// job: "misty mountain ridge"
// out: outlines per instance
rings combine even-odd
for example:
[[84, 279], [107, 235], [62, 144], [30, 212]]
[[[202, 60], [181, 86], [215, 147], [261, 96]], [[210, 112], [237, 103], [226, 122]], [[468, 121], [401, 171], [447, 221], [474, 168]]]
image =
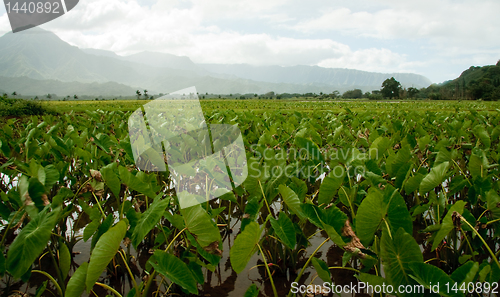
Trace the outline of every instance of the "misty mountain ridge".
[[[121, 56], [111, 51], [95, 49], [81, 49], [65, 42], [52, 32], [36, 28], [17, 33], [8, 33], [0, 38], [0, 76], [19, 78], [15, 84], [21, 86], [23, 77], [42, 81], [53, 80], [70, 83], [75, 82], [82, 84], [116, 82], [110, 90], [125, 92], [129, 90], [146, 89], [151, 93], [167, 93], [195, 85], [199, 93], [227, 94], [232, 93], [265, 93], [271, 91], [278, 93], [298, 93], [318, 92], [329, 93], [335, 90], [342, 92], [356, 87], [366, 91], [379, 90], [384, 80], [393, 76], [406, 87], [426, 87], [432, 83], [424, 76], [408, 73], [383, 74], [349, 69], [323, 68], [318, 66], [253, 66], [245, 64], [196, 64], [189, 57], [155, 52], [142, 52], [127, 56]], [[46, 94], [46, 89], [40, 87], [40, 93], [31, 94], [38, 89], [15, 90], [20, 93], [32, 95]], [[60, 95], [70, 95], [61, 92], [67, 92], [67, 86], [61, 85], [51, 92]], [[79, 90], [94, 93], [91, 86], [77, 85]], [[100, 86], [99, 90], [109, 94]], [[7, 91], [5, 84], [0, 84]], [[52, 81], [49, 85], [56, 86]]]

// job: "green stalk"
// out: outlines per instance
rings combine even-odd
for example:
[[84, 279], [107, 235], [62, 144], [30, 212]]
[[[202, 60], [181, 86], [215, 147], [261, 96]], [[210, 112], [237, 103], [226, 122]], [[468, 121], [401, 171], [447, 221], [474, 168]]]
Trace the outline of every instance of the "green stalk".
[[[326, 240], [322, 242], [310, 256], [297, 277], [294, 282], [298, 282], [302, 276], [305, 270], [308, 266], [310, 262], [314, 256], [319, 250], [330, 238], [327, 238]], [[288, 297], [292, 297], [293, 292], [292, 294], [291, 289], [289, 293], [287, 296]]]
[[270, 271], [269, 267], [264, 254], [262, 250], [260, 245], [258, 243], [257, 245], [260, 251], [266, 268], [267, 272], [269, 275], [270, 280], [273, 291], [275, 297], [278, 297], [277, 291], [275, 286], [274, 283], [271, 272]]
[[177, 238], [186, 230], [188, 229], [186, 228], [185, 228], [181, 230], [173, 239], [169, 244], [165, 250], [166, 253], [168, 251], [170, 247]]
[[120, 255], [129, 274], [132, 280], [133, 285], [136, 291], [136, 295], [139, 295], [139, 289], [136, 282], [135, 278], [130, 269], [125, 258], [123, 249], [117, 253], [121, 254]]
[[93, 191], [92, 194], [95, 199], [99, 209], [100, 209], [102, 215], [105, 220], [106, 218], [106, 216], [99, 202], [99, 201], [95, 195]]
[[143, 292], [143, 296], [148, 296], [149, 292], [152, 282], [156, 277], [156, 271], [152, 271], [152, 272], [149, 277], [144, 288]]
[[95, 284], [100, 286], [110, 291], [118, 297], [122, 297], [123, 296], [114, 289], [107, 285], [102, 283], [96, 282]]
[[62, 297], [64, 296], [61, 288], [57, 282], [51, 275], [44, 271], [36, 270], [32, 270], [32, 272], [38, 273], [42, 274], [51, 280], [51, 281], [55, 286], [60, 296]]
[[465, 222], [480, 239], [483, 243], [486, 248], [499, 268], [500, 268], [500, 264], [496, 256], [490, 248], [489, 246], [478, 232], [462, 215], [456, 212], [453, 213], [455, 213], [458, 215], [461, 220], [461, 221]]
[[270, 216], [271, 215], [272, 215], [270, 208], [265, 195], [261, 184], [260, 179], [259, 182], [258, 180], [259, 184], [262, 194], [263, 194], [263, 198], [264, 200]]
[[55, 271], [56, 270], [59, 280], [60, 278], [61, 284], [61, 285], [64, 291], [65, 291], [64, 277], [63, 276], [57, 261], [56, 261], [53, 253], [51, 247], [50, 249], [50, 244], [48, 244], [47, 247], [49, 251], [49, 253], [51, 257], [54, 267]]
[[329, 271], [331, 269], [343, 269], [353, 271], [357, 273], [360, 273], [360, 271], [356, 269], [349, 267], [328, 267]]
[[0, 243], [0, 247], [3, 246], [4, 242], [6, 238], [6, 234], [7, 234], [10, 228], [12, 223], [15, 219], [19, 213], [20, 211], [24, 209], [24, 206], [22, 206], [14, 215], [14, 216], [10, 221], [6, 229], [5, 230]]

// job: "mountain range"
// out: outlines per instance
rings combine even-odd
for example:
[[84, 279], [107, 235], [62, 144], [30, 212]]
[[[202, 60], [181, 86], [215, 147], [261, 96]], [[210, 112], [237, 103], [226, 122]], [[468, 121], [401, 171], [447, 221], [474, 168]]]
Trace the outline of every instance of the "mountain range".
[[195, 85], [199, 93], [229, 94], [264, 93], [271, 91], [278, 93], [329, 93], [335, 90], [342, 92], [350, 89], [359, 88], [365, 91], [380, 89], [382, 81], [393, 76], [405, 86], [426, 87], [432, 83], [424, 76], [408, 73], [397, 73], [385, 74], [348, 69], [326, 68], [315, 66], [254, 66], [243, 64], [196, 64], [188, 57], [155, 52], [142, 52], [127, 56], [121, 56], [111, 51], [92, 49], [81, 49], [64, 42], [54, 33], [38, 28], [34, 28], [22, 32], [6, 34], [0, 38], [0, 89], [10, 93], [15, 91], [24, 95], [41, 95], [50, 93], [62, 96], [70, 95], [111, 96], [135, 96], [135, 90], [148, 90], [150, 94], [167, 93]]

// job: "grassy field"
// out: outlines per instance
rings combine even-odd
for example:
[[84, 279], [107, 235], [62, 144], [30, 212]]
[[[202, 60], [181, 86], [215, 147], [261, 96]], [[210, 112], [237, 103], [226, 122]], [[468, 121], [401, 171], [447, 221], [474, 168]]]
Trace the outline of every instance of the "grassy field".
[[[222, 99], [218, 100], [200, 100], [202, 108], [206, 111], [219, 110], [249, 111], [249, 110], [262, 112], [272, 110], [314, 111], [319, 110], [340, 111], [347, 108], [354, 111], [363, 111], [367, 110], [384, 111], [395, 109], [407, 110], [438, 111], [461, 111], [470, 109], [474, 109], [480, 111], [494, 111], [500, 109], [500, 102], [496, 101], [491, 102], [479, 101], [454, 101], [406, 100], [377, 101], [359, 100], [273, 100], [275, 99], [267, 100], [239, 100]], [[114, 101], [45, 101], [43, 104], [60, 112], [68, 112], [72, 111], [77, 112], [91, 111], [99, 109], [107, 111], [119, 110], [124, 111], [133, 111], [149, 101], [143, 100], [116, 100]]]

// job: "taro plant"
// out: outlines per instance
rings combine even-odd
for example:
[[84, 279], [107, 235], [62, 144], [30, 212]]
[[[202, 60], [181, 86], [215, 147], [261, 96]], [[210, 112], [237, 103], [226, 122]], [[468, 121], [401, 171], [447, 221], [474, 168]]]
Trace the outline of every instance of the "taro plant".
[[[500, 277], [499, 251], [500, 209], [499, 156], [500, 113], [460, 109], [464, 105], [437, 103], [447, 111], [411, 110], [373, 103], [378, 112], [364, 111], [359, 103], [322, 103], [318, 111], [299, 111], [301, 103], [290, 101], [278, 106], [289, 110], [262, 110], [248, 111], [216, 110], [217, 102], [206, 102], [215, 109], [207, 114], [207, 123], [238, 124], [243, 134], [248, 160], [248, 178], [241, 186], [213, 201], [181, 210], [168, 172], [139, 171], [134, 165], [126, 123], [128, 112], [95, 110], [79, 114], [72, 113], [3, 119], [0, 134], [0, 260], [1, 290], [5, 296], [23, 290], [35, 295], [79, 296], [84, 295], [148, 296], [159, 294], [197, 295], [209, 292], [211, 278], [216, 275], [221, 283], [248, 277], [246, 272], [257, 266], [261, 280], [244, 289], [247, 295], [292, 296], [290, 285], [293, 281], [305, 284], [323, 282], [343, 283], [337, 273], [375, 285], [416, 286], [446, 296], [478, 295], [491, 292]], [[341, 253], [339, 262], [332, 261], [331, 250]], [[231, 270], [231, 278], [219, 276]], [[432, 286], [437, 282], [441, 283], [436, 292]]]

